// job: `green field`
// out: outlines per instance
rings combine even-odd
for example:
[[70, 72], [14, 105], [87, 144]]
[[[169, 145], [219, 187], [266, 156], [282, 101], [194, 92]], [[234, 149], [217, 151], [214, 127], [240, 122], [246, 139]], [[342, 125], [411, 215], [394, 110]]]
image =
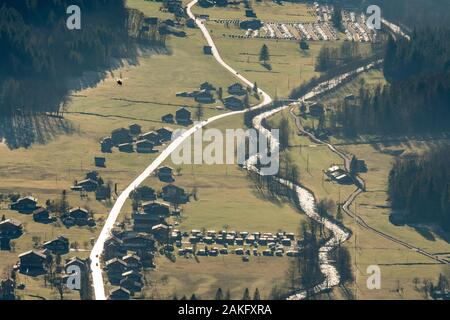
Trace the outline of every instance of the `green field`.
[[158, 266], [156, 271], [152, 271], [146, 274], [146, 279], [151, 283], [144, 292], [146, 298], [162, 299], [166, 298], [170, 299], [175, 295], [180, 299], [184, 294], [188, 299], [194, 293], [202, 299], [214, 299], [216, 292], [220, 287], [225, 292], [230, 290], [232, 300], [241, 300], [245, 289], [249, 288], [251, 296], [257, 287], [263, 299], [268, 299], [273, 286], [283, 287], [284, 283], [285, 273], [288, 267], [288, 257], [251, 257], [249, 262], [243, 263], [241, 257], [231, 255], [215, 257], [199, 257], [198, 261], [181, 257], [177, 257], [175, 264], [164, 257], [158, 258], [156, 262]]

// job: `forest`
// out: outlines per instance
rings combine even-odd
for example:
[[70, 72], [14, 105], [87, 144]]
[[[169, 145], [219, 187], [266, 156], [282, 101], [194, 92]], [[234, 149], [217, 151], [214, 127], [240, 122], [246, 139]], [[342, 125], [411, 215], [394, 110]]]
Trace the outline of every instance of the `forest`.
[[425, 29], [413, 31], [411, 42], [405, 39], [396, 41], [389, 39], [385, 53], [384, 66], [384, 74], [389, 83], [385, 86], [372, 89], [365, 89], [363, 83], [356, 104], [345, 101], [337, 106], [337, 112], [329, 116], [329, 126], [335, 131], [339, 131], [345, 136], [350, 137], [360, 134], [400, 134], [448, 132], [450, 128], [450, 30], [441, 28]]
[[315, 71], [320, 72], [325, 72], [329, 70], [346, 64], [362, 57], [361, 51], [357, 42], [343, 42], [340, 47], [336, 47], [326, 46], [322, 47], [316, 60]]
[[[130, 13], [125, 6], [124, 1], [90, 0], [71, 1], [67, 0], [55, 0], [43, 1], [29, 0], [23, 1], [3, 0], [0, 9], [0, 116], [5, 117], [46, 112], [57, 112], [66, 98], [68, 90], [65, 79], [78, 76], [87, 70], [104, 70], [109, 67], [112, 59], [135, 58], [137, 50], [129, 33]], [[81, 30], [68, 30], [66, 26], [66, 8], [73, 4], [80, 6], [82, 26]], [[160, 40], [155, 38], [155, 43]]]
[[450, 231], [450, 168], [448, 165], [448, 159], [450, 159], [450, 146], [441, 146], [422, 155], [417, 157], [413, 157], [397, 159], [389, 175], [389, 187], [388, 191], [391, 204], [393, 209], [401, 212], [403, 218], [406, 223], [436, 223], [446, 231]]

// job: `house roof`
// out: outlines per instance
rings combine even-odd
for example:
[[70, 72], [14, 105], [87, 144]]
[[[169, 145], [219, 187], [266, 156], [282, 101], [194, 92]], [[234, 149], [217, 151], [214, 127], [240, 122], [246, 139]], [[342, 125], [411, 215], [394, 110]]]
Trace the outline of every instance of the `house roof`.
[[212, 97], [212, 94], [207, 90], [201, 90], [200, 92], [195, 95], [198, 97], [203, 96], [208, 97]]
[[234, 96], [229, 96], [225, 98], [224, 99], [225, 102], [231, 101], [235, 101], [242, 102], [242, 100]]
[[336, 180], [341, 180], [349, 178], [347, 174], [342, 174], [338, 176], [337, 175]]
[[127, 132], [128, 134], [129, 130], [128, 129], [121, 127], [123, 128], [118, 128], [113, 130], [112, 133], [113, 135], [114, 133]]
[[38, 200], [36, 200], [38, 199], [31, 196], [27, 196], [25, 197], [20, 198], [15, 202], [18, 203], [19, 203], [23, 201], [31, 201], [37, 203]]
[[80, 181], [76, 184], [79, 185], [86, 184], [88, 183], [98, 185], [98, 182], [92, 179], [85, 179]]
[[190, 116], [191, 112], [189, 110], [184, 107], [180, 108], [179, 111], [178, 109], [176, 113], [178, 114], [183, 113], [189, 114]]
[[105, 263], [106, 267], [107, 267], [114, 264], [120, 264], [127, 267], [128, 266], [126, 262], [125, 263], [122, 259], [116, 258], [112, 258], [114, 259], [109, 260]]
[[162, 224], [157, 224], [159, 225], [156, 225], [152, 227], [152, 231], [156, 231], [164, 229], [168, 229], [170, 228], [166, 225]]
[[157, 201], [147, 201], [149, 202], [142, 203], [142, 207], [153, 206], [163, 207], [170, 208], [170, 205], [166, 203]]
[[230, 89], [236, 87], [244, 88], [243, 87], [243, 85], [241, 83], [237, 82], [233, 84], [228, 87]]
[[125, 256], [121, 259], [124, 261], [131, 259], [135, 259], [139, 261], [141, 260], [140, 257], [134, 254], [130, 254]]
[[3, 225], [10, 224], [16, 227], [20, 228], [22, 227], [22, 223], [20, 221], [13, 219], [8, 219], [4, 221], [2, 221], [1, 220], [0, 225]]
[[144, 233], [139, 233], [135, 235], [131, 235], [124, 238], [125, 242], [127, 240], [133, 239], [150, 240], [154, 240], [152, 236]]
[[141, 134], [141, 136], [154, 135], [156, 136], [158, 134], [153, 130], [151, 131], [149, 131]]
[[113, 235], [111, 235], [105, 242], [105, 246], [107, 246], [114, 243], [117, 244], [122, 244], [123, 242], [122, 240], [117, 237]]
[[184, 189], [173, 184], [169, 184], [165, 186], [161, 189], [165, 192], [168, 189], [173, 189], [171, 188], [184, 192]]
[[69, 239], [63, 236], [58, 236], [57, 238], [50, 241], [45, 242], [43, 245], [44, 246], [49, 245], [55, 242], [60, 241], [64, 242], [69, 243]]
[[330, 167], [328, 170], [328, 172], [332, 173], [333, 172], [340, 170], [341, 170], [340, 167], [335, 165], [335, 166]]
[[19, 258], [22, 258], [26, 256], [32, 255], [40, 257], [42, 259], [46, 259], [46, 255], [40, 252], [36, 252], [38, 251], [30, 250], [32, 251], [28, 251], [19, 255]]
[[167, 132], [172, 133], [174, 130], [172, 128], [168, 127], [163, 127], [159, 129], [158, 128], [157, 132], [160, 133], [164, 131]]
[[122, 287], [118, 287], [116, 288], [115, 288], [110, 291], [110, 295], [116, 294], [119, 293], [124, 293], [128, 295], [130, 295], [130, 291]]
[[73, 208], [69, 210], [69, 213], [72, 213], [77, 211], [81, 211], [87, 213], [88, 213], [90, 212], [86, 209], [79, 207], [75, 208]]
[[134, 270], [129, 270], [131, 271], [127, 271], [122, 274], [123, 277], [126, 277], [131, 275], [135, 275], [140, 277], [141, 279], [142, 277], [142, 275], [138, 272]]
[[119, 148], [122, 147], [133, 146], [133, 144], [131, 143], [125, 143], [121, 144], [118, 146]]
[[86, 262], [87, 261], [80, 259], [82, 258], [76, 257], [74, 257], [70, 259], [65, 263], [65, 267], [66, 266], [74, 264], [83, 264], [83, 266]]
[[155, 144], [150, 141], [146, 139], [142, 140], [140, 140], [136, 142], [137, 147], [138, 146], [143, 145], [150, 145], [155, 146], [153, 145]]
[[173, 171], [173, 168], [169, 166], [162, 166], [158, 168], [158, 172], [160, 170], [169, 170]]

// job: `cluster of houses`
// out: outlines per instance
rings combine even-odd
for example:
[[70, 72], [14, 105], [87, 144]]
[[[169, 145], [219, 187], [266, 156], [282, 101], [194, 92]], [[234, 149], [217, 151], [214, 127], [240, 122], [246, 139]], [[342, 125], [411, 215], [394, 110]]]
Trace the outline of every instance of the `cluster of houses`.
[[170, 184], [162, 188], [163, 190], [160, 195], [163, 200], [173, 204], [176, 210], [171, 211], [170, 205], [167, 203], [159, 201], [148, 201], [141, 204], [139, 209], [132, 214], [133, 224], [133, 229], [138, 232], [146, 232], [154, 234], [158, 240], [164, 241], [168, 240], [167, 229], [165, 226], [165, 219], [172, 215], [180, 215], [178, 205], [187, 203], [189, 201], [189, 197], [182, 188]]
[[[11, 210], [15, 210], [25, 214], [33, 214], [34, 221], [40, 223], [50, 223], [56, 221], [56, 217], [51, 216], [50, 212], [47, 208], [38, 206], [38, 200], [30, 195], [26, 197], [20, 198], [10, 206]], [[96, 224], [90, 212], [86, 209], [78, 207], [77, 208], [73, 208], [61, 214], [61, 220], [67, 227], [76, 226], [87, 226], [94, 227]], [[14, 220], [10, 219], [3, 222], [4, 228], [10, 230], [7, 232], [14, 232], [18, 233], [22, 228], [21, 223]]]
[[[223, 230], [219, 232], [213, 230], [204, 232], [197, 230], [193, 230], [189, 233], [176, 230], [170, 231], [170, 243], [173, 243], [179, 248], [178, 255], [183, 256], [189, 255], [208, 256], [213, 256], [233, 254], [243, 256], [243, 260], [247, 262], [250, 255], [257, 256], [276, 256], [280, 257], [285, 256], [294, 257], [299, 255], [299, 249], [302, 242], [296, 240], [294, 233], [278, 232], [278, 234], [254, 232], [253, 233], [245, 232], [227, 231]], [[200, 245], [204, 245], [204, 249], [197, 249]], [[213, 245], [219, 245], [221, 246], [209, 247]], [[247, 248], [239, 247], [241, 246], [247, 246]], [[234, 246], [234, 250], [229, 248]], [[263, 250], [259, 251], [260, 246]]]
[[96, 223], [91, 212], [90, 213], [87, 209], [80, 207], [76, 207], [78, 208], [73, 208], [71, 209], [67, 212], [62, 214], [61, 217], [62, 222], [68, 227], [77, 226], [81, 226], [79, 227], [86, 226], [93, 227], [97, 224]]
[[105, 262], [105, 270], [108, 276], [109, 281], [114, 287], [109, 294], [109, 300], [127, 300], [136, 293], [140, 292], [144, 285], [144, 279], [141, 272], [145, 268], [154, 268], [155, 239], [151, 234], [115, 229], [105, 243], [103, 258]]
[[[55, 256], [61, 256], [67, 254], [69, 251], [69, 242], [67, 238], [63, 237], [58, 237], [57, 239], [48, 242], [43, 245], [43, 251], [33, 250], [20, 254], [18, 263], [15, 267], [20, 273], [31, 276], [39, 276], [48, 273], [51, 265], [55, 260]], [[84, 260], [77, 257], [73, 257], [65, 260], [64, 265], [59, 268], [58, 271], [62, 276], [62, 281], [65, 283], [68, 277], [72, 274], [69, 269], [73, 264], [79, 267], [82, 274], [87, 274], [89, 271], [89, 259]]]
[[240, 97], [245, 96], [248, 94], [248, 90], [241, 83], [237, 82], [229, 86], [227, 89], [229, 96], [223, 98], [223, 102], [225, 107], [232, 110], [241, 109], [247, 107], [244, 99]]
[[[199, 103], [210, 104], [216, 102], [215, 93], [222, 101], [225, 107], [229, 109], [242, 109], [246, 107], [246, 103], [242, 96], [246, 96], [249, 92], [242, 84], [238, 82], [231, 85], [227, 88], [228, 96], [223, 98], [222, 95], [222, 88], [217, 88], [213, 85], [208, 82], [205, 82], [200, 85], [200, 90], [196, 90], [191, 92], [180, 92], [176, 94], [177, 97], [181, 97], [192, 98]], [[210, 50], [208, 51], [205, 46], [204, 52], [207, 54], [211, 54]]]
[[79, 181], [75, 181], [74, 185], [71, 188], [72, 191], [89, 192], [95, 192], [96, 200], [106, 200], [111, 198], [111, 187], [105, 184], [103, 179], [102, 179], [97, 171], [91, 171], [86, 174], [85, 179]]
[[68, 238], [64, 236], [59, 236], [52, 240], [45, 242], [38, 247], [41, 250], [31, 250], [27, 252], [23, 253], [19, 255], [19, 262], [17, 263], [17, 267], [21, 273], [26, 274], [43, 274], [47, 272], [49, 266], [52, 262], [54, 256], [62, 256], [68, 254], [70, 251], [70, 242]]
[[113, 130], [110, 137], [106, 137], [101, 140], [101, 151], [104, 153], [111, 153], [114, 147], [118, 148], [120, 152], [125, 152], [130, 153], [134, 152], [143, 153], [150, 153], [155, 152], [153, 147], [161, 145], [166, 142], [170, 141], [172, 137], [173, 129], [166, 127], [161, 128], [155, 131], [150, 131], [142, 134], [141, 126], [137, 124], [133, 124], [126, 128], [120, 128]]
[[214, 93], [217, 90], [214, 85], [213, 85], [208, 82], [205, 82], [200, 85], [200, 90], [196, 90], [191, 92], [180, 92], [176, 94], [177, 97], [181, 97], [192, 98], [197, 102], [206, 104], [215, 103], [216, 101]]
[[162, 116], [161, 120], [166, 123], [174, 123], [176, 120], [176, 123], [183, 126], [192, 124], [192, 113], [186, 108], [188, 107], [182, 107], [176, 111], [175, 116], [172, 114], [167, 114]]
[[168, 12], [181, 15], [182, 16], [186, 15], [185, 14], [182, 2], [181, 0], [164, 0], [163, 3], [163, 8], [165, 8]]
[[157, 242], [162, 244], [168, 242], [170, 229], [165, 220], [172, 214], [177, 214], [177, 209], [171, 212], [169, 204], [156, 200], [159, 198], [174, 204], [181, 204], [189, 202], [189, 198], [183, 189], [171, 184], [163, 187], [161, 193], [157, 194], [154, 189], [146, 187], [145, 194], [140, 194], [140, 198], [145, 198], [146, 202], [141, 203], [139, 207], [132, 215], [133, 226], [127, 229], [122, 225], [118, 225], [113, 229], [110, 237], [105, 243], [103, 258], [105, 262], [105, 270], [108, 275], [108, 279], [114, 287], [109, 294], [109, 300], [128, 300], [137, 293], [141, 292], [144, 285], [144, 280], [141, 272], [145, 268], [154, 268], [154, 254]]
[[[35, 222], [47, 224], [56, 221], [56, 217], [52, 216], [48, 210], [44, 207], [39, 206], [37, 198], [30, 196], [25, 196], [27, 197], [22, 197], [18, 199], [13, 203], [11, 204], [10, 209], [19, 212], [23, 214], [32, 214]], [[13, 228], [13, 223], [4, 223], [9, 225], [9, 228]], [[19, 224], [19, 222], [15, 221], [15, 225]], [[14, 228], [19, 228], [19, 225]]]
[[[56, 261], [55, 256], [64, 256], [70, 252], [70, 244], [69, 239], [63, 236], [59, 236], [56, 238], [38, 245], [32, 250], [23, 253], [18, 256], [18, 262], [14, 267], [14, 272], [18, 271], [23, 274], [31, 276], [39, 276], [48, 273], [52, 264]], [[23, 214], [32, 215], [35, 222], [42, 223], [51, 223], [57, 219], [51, 216], [47, 208], [39, 206], [37, 198], [29, 196], [19, 198], [10, 205], [10, 209], [17, 211]], [[7, 219], [3, 216], [0, 226], [0, 239], [3, 245], [4, 242], [19, 238], [24, 232], [24, 227], [22, 223], [15, 219]], [[95, 223], [87, 210], [80, 208], [74, 208], [64, 214], [61, 218], [64, 223], [75, 225], [95, 225]], [[15, 299], [16, 282], [14, 278], [10, 278], [0, 281], [0, 300], [4, 299], [9, 300]], [[62, 281], [66, 281], [69, 275], [66, 271], [69, 266], [76, 264], [87, 271], [89, 267], [89, 262], [78, 258], [72, 258], [65, 261], [62, 265], [58, 265], [57, 273], [61, 276]]]

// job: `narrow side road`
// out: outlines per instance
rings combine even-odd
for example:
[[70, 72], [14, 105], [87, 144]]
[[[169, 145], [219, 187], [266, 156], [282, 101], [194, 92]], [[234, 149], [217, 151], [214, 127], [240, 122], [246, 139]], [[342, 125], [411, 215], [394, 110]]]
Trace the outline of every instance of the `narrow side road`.
[[[386, 239], [394, 242], [440, 263], [446, 264], [446, 261], [426, 251], [411, 244], [389, 235], [377, 229], [372, 227], [362, 218], [351, 210], [350, 207], [357, 197], [365, 191], [365, 181], [360, 176], [356, 176], [357, 184], [356, 183], [357, 188], [349, 197], [343, 205], [342, 208], [346, 214], [352, 218], [363, 228], [373, 232]], [[294, 119], [298, 130], [305, 135], [309, 137], [311, 141], [320, 144], [325, 145], [334, 153], [343, 159], [346, 171], [350, 172], [350, 163], [351, 159], [343, 152], [330, 143], [320, 140], [311, 133], [305, 130], [298, 116], [294, 112], [294, 106], [290, 110], [290, 114]]]

